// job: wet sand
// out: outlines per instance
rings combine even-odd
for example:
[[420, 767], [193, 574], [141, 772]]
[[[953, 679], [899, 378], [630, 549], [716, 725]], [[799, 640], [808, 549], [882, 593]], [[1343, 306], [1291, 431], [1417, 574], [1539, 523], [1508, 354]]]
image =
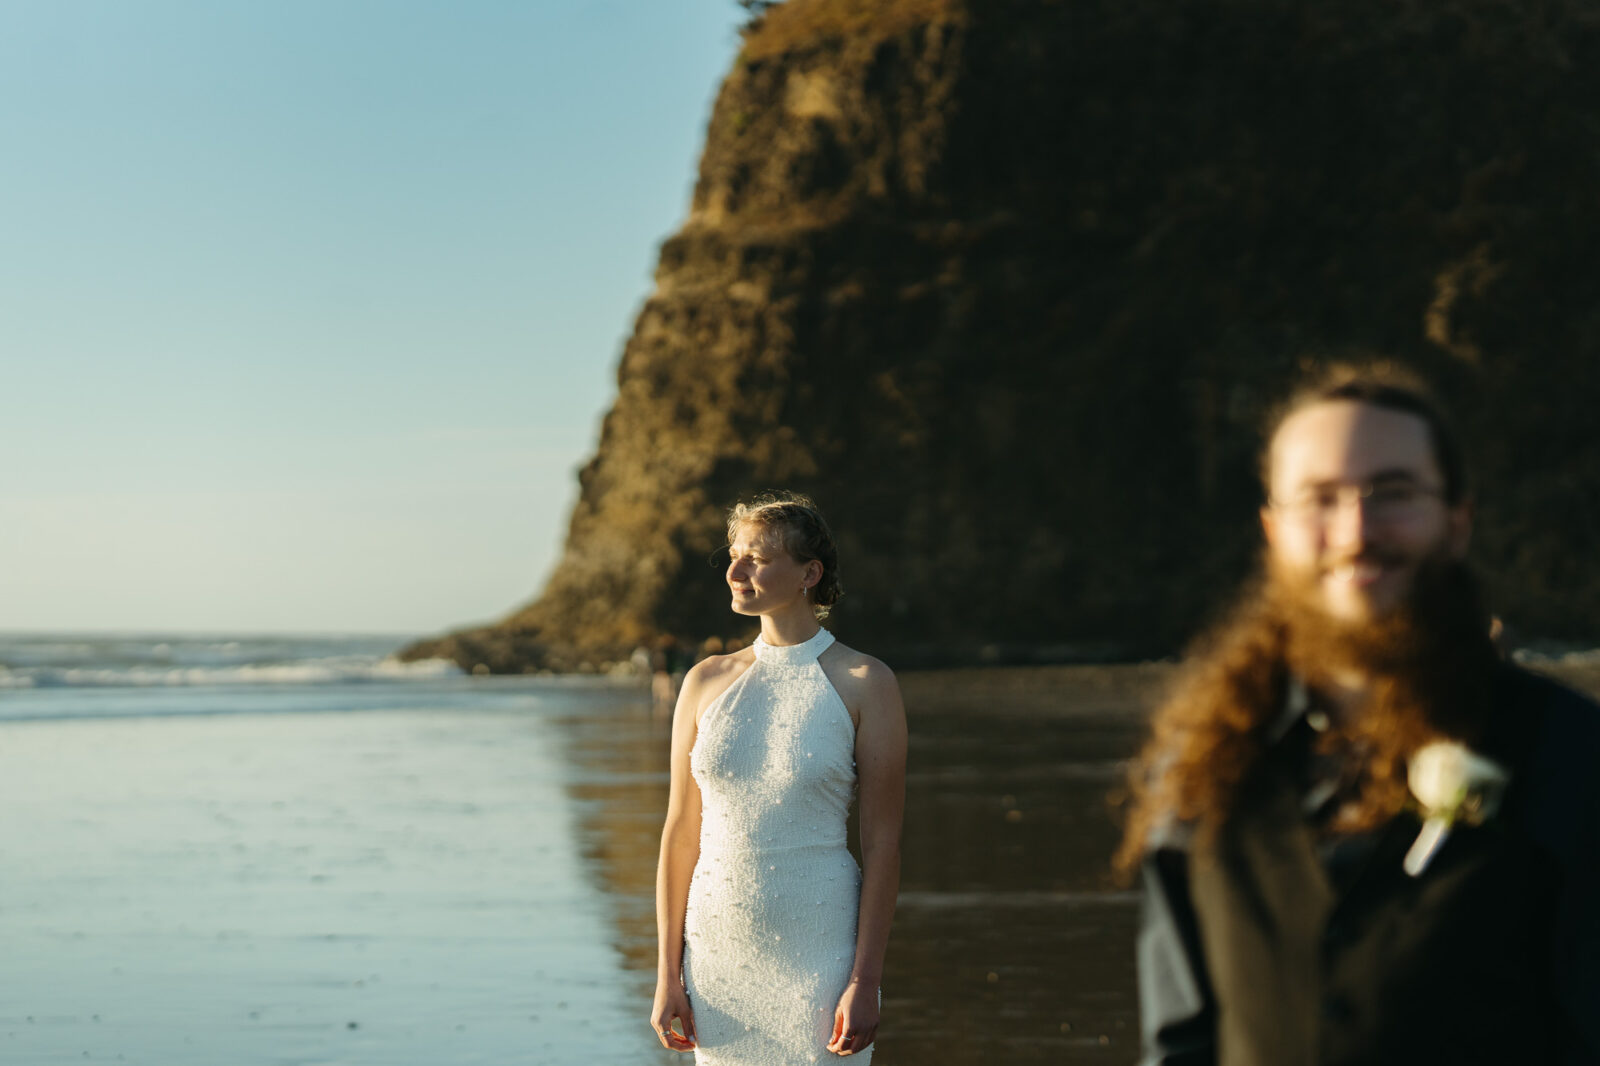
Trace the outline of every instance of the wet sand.
[[482, 693], [447, 692], [436, 710], [238, 714], [10, 722], [0, 728], [0, 856], [8, 875], [0, 901], [0, 1061], [21, 1066], [61, 1062], [123, 1062], [165, 1066], [416, 1066], [566, 1062], [630, 1065], [649, 1053], [650, 1041], [620, 980], [610, 918], [575, 847], [557, 741], [540, 706], [558, 703], [570, 712], [635, 704], [632, 690], [577, 689], [510, 695], [488, 711]]
[[[11, 873], [0, 907], [0, 1060], [18, 1063], [117, 1061], [172, 1066], [255, 1064], [687, 1063], [656, 1045], [646, 1022], [654, 974], [653, 876], [666, 795], [669, 722], [652, 714], [645, 689], [586, 682], [520, 681], [384, 691], [410, 709], [8, 722], [0, 732], [0, 858]], [[887, 962], [878, 1062], [890, 1066], [966, 1066], [981, 1063], [1132, 1063], [1138, 1050], [1132, 947], [1138, 899], [1106, 874], [1116, 834], [1109, 801], [1171, 669], [1160, 665], [911, 672], [901, 676], [912, 730], [901, 902]], [[1600, 668], [1565, 672], [1578, 686], [1600, 691]], [[325, 697], [296, 694], [296, 709]]]

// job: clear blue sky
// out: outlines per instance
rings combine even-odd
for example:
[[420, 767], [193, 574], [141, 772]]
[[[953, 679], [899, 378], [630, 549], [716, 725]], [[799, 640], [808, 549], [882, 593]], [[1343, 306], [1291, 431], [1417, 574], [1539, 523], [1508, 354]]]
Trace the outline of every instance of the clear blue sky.
[[497, 617], [532, 596], [553, 566], [576, 493], [575, 470], [594, 449], [622, 344], [649, 286], [658, 244], [683, 221], [715, 88], [736, 54], [741, 10], [733, 0], [7, 0], [0, 13], [0, 503], [0, 629], [427, 631]]

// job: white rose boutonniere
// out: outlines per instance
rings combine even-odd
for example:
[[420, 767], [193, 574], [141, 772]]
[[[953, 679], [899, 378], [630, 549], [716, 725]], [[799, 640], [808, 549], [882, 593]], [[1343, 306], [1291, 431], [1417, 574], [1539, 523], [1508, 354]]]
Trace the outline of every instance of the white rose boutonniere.
[[1425, 821], [1420, 833], [1404, 859], [1404, 870], [1414, 878], [1423, 872], [1447, 837], [1453, 824], [1458, 821], [1471, 825], [1480, 825], [1496, 813], [1510, 778], [1505, 768], [1458, 743], [1440, 741], [1423, 746], [1412, 757], [1408, 766], [1408, 783], [1423, 811]]

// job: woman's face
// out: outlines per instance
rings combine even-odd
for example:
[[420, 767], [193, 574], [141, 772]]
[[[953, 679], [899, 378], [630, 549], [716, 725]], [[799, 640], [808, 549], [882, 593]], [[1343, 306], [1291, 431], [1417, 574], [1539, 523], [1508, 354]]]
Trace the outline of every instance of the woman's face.
[[784, 545], [781, 530], [747, 522], [738, 528], [730, 547], [730, 559], [726, 577], [732, 596], [732, 609], [738, 614], [759, 615], [787, 606], [804, 597], [804, 591], [820, 576], [811, 572], [821, 567], [815, 562], [801, 563], [792, 557]]

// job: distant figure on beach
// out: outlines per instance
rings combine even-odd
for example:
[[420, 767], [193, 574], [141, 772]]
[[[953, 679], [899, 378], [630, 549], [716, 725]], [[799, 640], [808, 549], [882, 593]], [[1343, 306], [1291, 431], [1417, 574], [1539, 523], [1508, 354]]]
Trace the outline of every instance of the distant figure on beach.
[[1134, 802], [1118, 864], [1143, 876], [1144, 906], [1138, 952], [1144, 1063], [1280, 1066], [1287, 1064], [1600, 1064], [1600, 709], [1584, 697], [1505, 662], [1496, 651], [1476, 578], [1465, 562], [1473, 511], [1458, 437], [1422, 387], [1394, 374], [1344, 372], [1294, 396], [1270, 428], [1263, 457], [1265, 574], [1228, 619], [1201, 644], [1154, 724], [1133, 780]]
[[670, 712], [676, 702], [687, 667], [684, 654], [677, 640], [669, 635], [663, 635], [658, 639], [655, 650], [651, 656], [652, 698], [655, 711], [664, 716]]
[[[906, 739], [905, 718], [897, 681], [881, 662], [839, 644], [819, 621], [841, 594], [835, 543], [819, 511], [806, 497], [780, 493], [737, 505], [728, 514], [730, 561], [726, 574], [735, 613], [760, 618], [761, 634], [749, 648], [707, 658], [689, 670], [675, 712], [671, 752], [671, 786], [657, 875], [658, 981], [650, 1020], [664, 1047], [695, 1052], [697, 1065], [756, 1066], [817, 1062], [826, 1054], [870, 1056], [879, 1021], [879, 984], [898, 885]], [[846, 814], [858, 793], [862, 865], [858, 868], [846, 846]]]

